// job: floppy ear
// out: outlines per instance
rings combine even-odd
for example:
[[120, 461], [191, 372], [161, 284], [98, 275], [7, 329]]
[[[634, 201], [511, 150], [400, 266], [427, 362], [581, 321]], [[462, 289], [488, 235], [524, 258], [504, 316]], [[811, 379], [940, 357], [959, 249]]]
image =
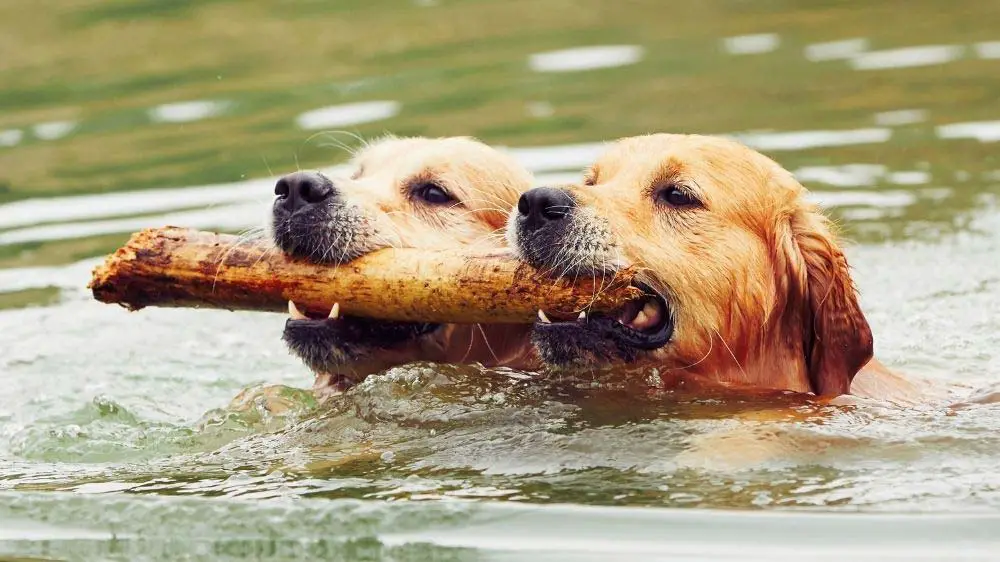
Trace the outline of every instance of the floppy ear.
[[790, 226], [791, 247], [787, 247], [795, 280], [803, 300], [802, 321], [805, 354], [812, 388], [817, 395], [838, 395], [848, 393], [854, 376], [873, 357], [873, 337], [868, 323], [858, 303], [857, 292], [850, 275], [848, 263], [831, 230], [830, 221], [814, 207], [800, 204], [791, 217]]

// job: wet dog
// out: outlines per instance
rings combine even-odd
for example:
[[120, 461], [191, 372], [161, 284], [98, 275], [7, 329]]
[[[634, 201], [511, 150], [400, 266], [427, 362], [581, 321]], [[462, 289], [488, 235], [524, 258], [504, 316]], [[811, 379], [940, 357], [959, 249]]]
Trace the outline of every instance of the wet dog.
[[732, 385], [834, 396], [849, 392], [853, 377], [873, 358], [873, 336], [859, 304], [846, 259], [826, 217], [805, 198], [806, 191], [781, 165], [735, 141], [707, 136], [658, 134], [618, 140], [587, 172], [581, 185], [536, 188], [522, 195], [508, 222], [508, 242], [525, 262], [559, 276], [605, 276], [627, 266], [642, 268], [636, 282], [646, 295], [612, 313], [591, 313], [578, 318], [556, 318], [541, 311], [532, 338], [542, 359], [551, 366], [637, 365], [655, 367], [661, 376], [693, 377]]
[[[435, 139], [389, 137], [368, 145], [350, 161], [351, 175], [331, 178], [316, 172], [299, 172], [280, 178], [276, 185], [269, 233], [275, 245], [287, 254], [325, 264], [337, 265], [382, 248], [455, 248], [473, 246], [487, 251], [504, 247], [503, 231], [509, 211], [522, 193], [531, 186], [531, 175], [510, 157], [473, 139], [461, 137]], [[339, 314], [339, 303], [332, 303], [329, 317], [309, 318], [290, 303], [290, 316], [282, 336], [291, 352], [317, 373], [316, 389], [342, 388], [385, 368], [415, 361], [485, 364], [527, 368], [537, 363], [529, 341], [530, 325], [447, 325], [376, 320]]]

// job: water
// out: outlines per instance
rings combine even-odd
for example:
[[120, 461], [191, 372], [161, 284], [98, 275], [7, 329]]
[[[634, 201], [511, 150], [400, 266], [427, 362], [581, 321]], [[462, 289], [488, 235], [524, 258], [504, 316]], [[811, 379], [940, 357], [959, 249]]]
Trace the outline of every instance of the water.
[[[628, 555], [654, 559], [789, 559], [988, 560], [996, 551], [1000, 526], [1000, 319], [1000, 188], [997, 29], [1000, 7], [974, 2], [836, 3], [819, 9], [768, 2], [601, 3], [566, 12], [558, 2], [303, 2], [277, 11], [267, 3], [79, 3], [51, 11], [39, 26], [33, 2], [13, 0], [0, 7], [0, 22], [18, 55], [0, 61], [0, 335], [0, 555], [60, 559], [465, 559], [596, 560]], [[275, 175], [300, 167], [335, 167], [358, 134], [473, 134], [511, 151], [543, 184], [574, 180], [608, 139], [655, 129], [731, 135], [779, 159], [843, 225], [879, 359], [896, 370], [928, 381], [946, 397], [904, 409], [876, 403], [824, 408], [788, 398], [749, 401], [735, 396], [689, 396], [650, 386], [644, 378], [602, 374], [555, 382], [504, 370], [415, 365], [391, 369], [320, 408], [306, 391], [311, 377], [282, 349], [280, 315], [151, 309], [136, 314], [92, 302], [84, 287], [94, 262], [138, 228], [168, 224], [237, 230], [262, 222]], [[261, 408], [265, 391], [285, 406], [277, 413]], [[994, 398], [962, 407], [949, 407], [971, 395]]]

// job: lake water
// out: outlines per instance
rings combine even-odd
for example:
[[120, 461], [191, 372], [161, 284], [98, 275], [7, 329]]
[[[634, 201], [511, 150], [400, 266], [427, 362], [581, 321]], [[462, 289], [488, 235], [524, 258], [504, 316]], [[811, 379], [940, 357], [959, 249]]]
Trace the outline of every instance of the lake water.
[[[825, 2], [808, 8], [785, 2], [587, 2], [470, 0], [258, 2], [75, 2], [51, 8], [40, 20], [35, 2], [9, 0], [0, 14], [0, 92], [0, 556], [69, 559], [605, 560], [618, 558], [748, 560], [992, 560], [1000, 541], [1000, 400], [952, 409], [948, 403], [1000, 392], [1000, 27], [1000, 6], [967, 1]], [[681, 396], [624, 376], [552, 381], [504, 370], [412, 365], [376, 375], [327, 406], [317, 407], [306, 390], [312, 377], [283, 350], [281, 315], [152, 309], [134, 313], [93, 302], [84, 287], [94, 264], [139, 228], [169, 224], [235, 231], [263, 222], [275, 176], [300, 167], [335, 167], [356, 140], [387, 132], [433, 135], [471, 134], [511, 151], [544, 183], [574, 180], [610, 138], [656, 130], [733, 135], [792, 169], [848, 233], [849, 254], [881, 360], [897, 371], [932, 381], [949, 399], [903, 409], [873, 403], [839, 408], [792, 404], [799, 415], [784, 420], [754, 415], [769, 406], [732, 396]], [[259, 407], [255, 387], [282, 384], [288, 411], [275, 417]]]

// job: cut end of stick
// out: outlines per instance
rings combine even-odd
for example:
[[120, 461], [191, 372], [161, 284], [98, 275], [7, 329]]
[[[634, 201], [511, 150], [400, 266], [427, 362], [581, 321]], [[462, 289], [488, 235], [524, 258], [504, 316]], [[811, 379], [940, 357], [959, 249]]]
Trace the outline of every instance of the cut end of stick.
[[163, 239], [182, 239], [189, 230], [181, 227], [168, 226], [157, 228], [148, 228], [132, 234], [127, 242], [94, 268], [87, 286], [92, 292], [93, 297], [100, 302], [119, 305], [131, 311], [138, 311], [148, 305], [141, 302], [132, 302], [129, 297], [132, 292], [128, 274], [130, 270], [129, 265], [143, 259], [166, 263], [168, 257], [163, 252]]

